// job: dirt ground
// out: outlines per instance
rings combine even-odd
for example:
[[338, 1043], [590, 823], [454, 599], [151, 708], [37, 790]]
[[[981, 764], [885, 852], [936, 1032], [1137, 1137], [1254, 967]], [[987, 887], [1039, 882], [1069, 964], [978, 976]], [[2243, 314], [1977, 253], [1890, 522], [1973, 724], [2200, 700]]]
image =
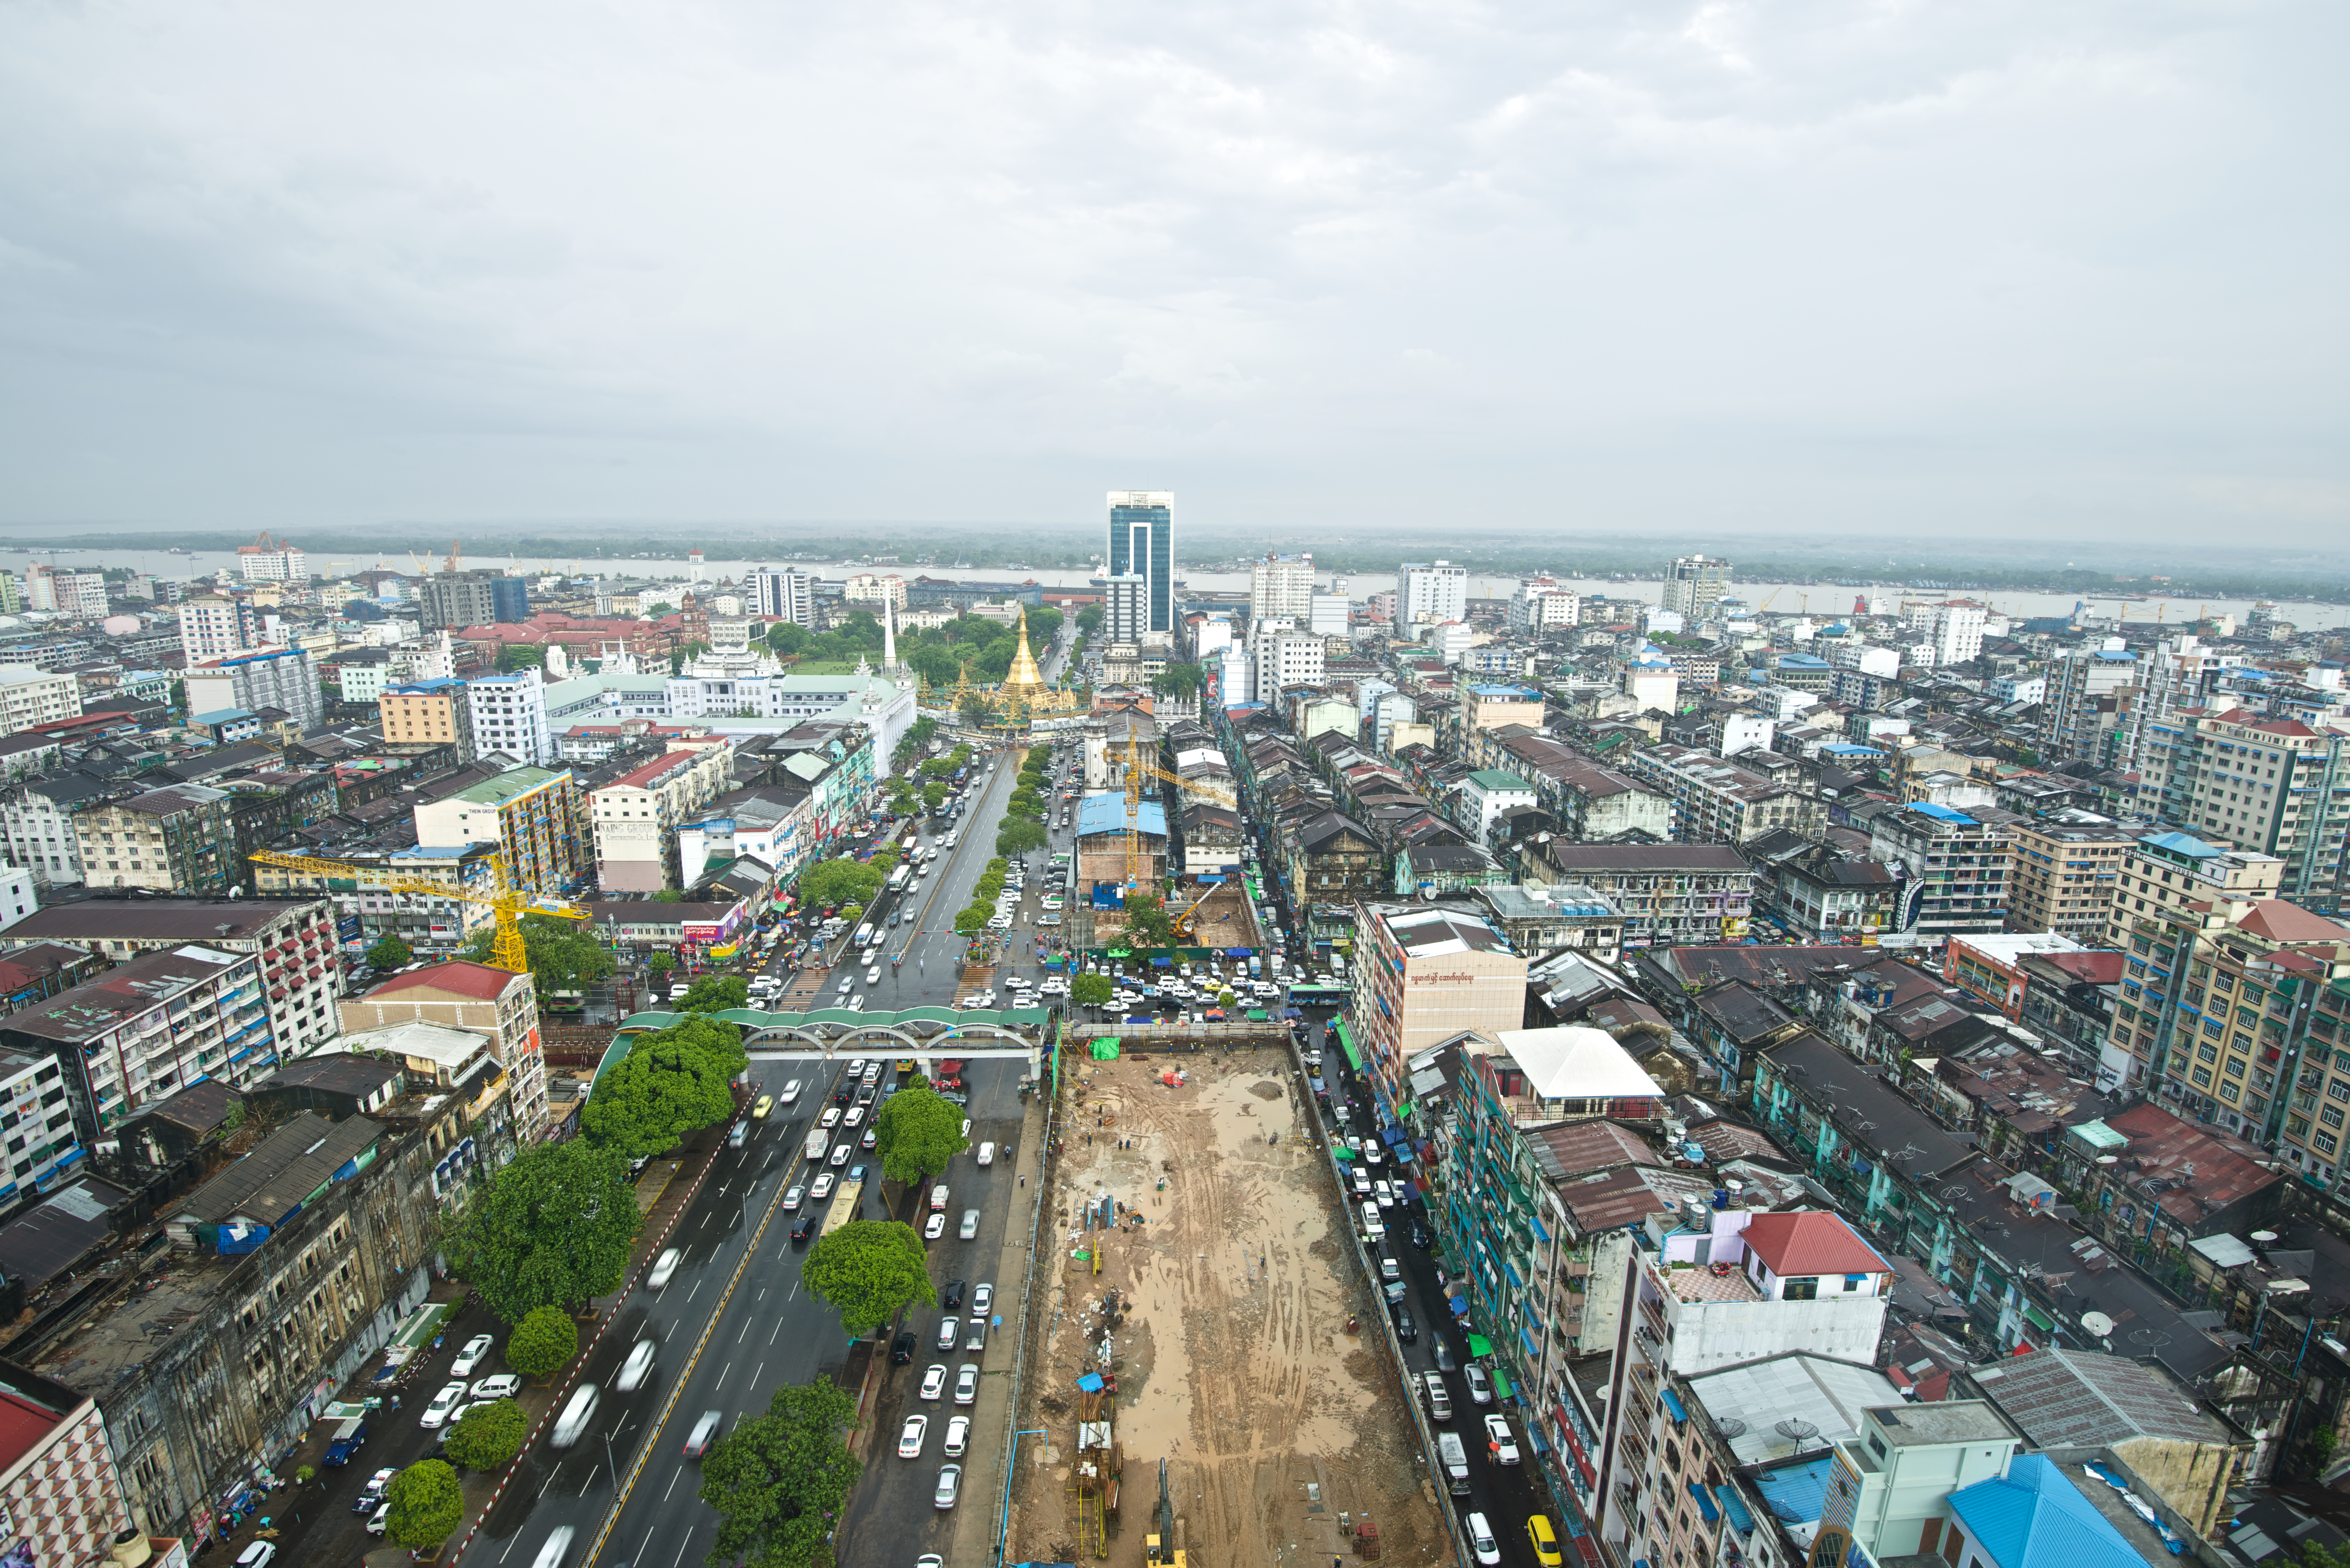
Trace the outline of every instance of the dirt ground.
[[[1111, 1417], [1124, 1459], [1120, 1519], [1107, 1540], [1107, 1562], [1139, 1566], [1157, 1498], [1158, 1459], [1170, 1459], [1170, 1490], [1198, 1568], [1274, 1568], [1351, 1553], [1350, 1527], [1366, 1515], [1378, 1521], [1389, 1563], [1449, 1562], [1442, 1528], [1378, 1341], [1344, 1333], [1347, 1315], [1377, 1310], [1344, 1259], [1341, 1210], [1274, 1051], [1084, 1062], [1058, 1164], [1057, 1219], [1045, 1227], [1052, 1284], [1038, 1299], [1039, 1341], [1020, 1426], [1046, 1433], [1023, 1448], [1009, 1560], [1096, 1561], [1071, 1496], [1079, 1376], [1100, 1366], [1097, 1348], [1106, 1293], [1115, 1289], [1126, 1312], [1112, 1333], [1118, 1395]], [[1140, 1229], [1079, 1231], [1076, 1216], [1106, 1195], [1142, 1214]], [[1070, 1254], [1095, 1246], [1103, 1253], [1099, 1276]], [[1181, 1087], [1165, 1087], [1159, 1075], [1172, 1067], [1190, 1075]]]

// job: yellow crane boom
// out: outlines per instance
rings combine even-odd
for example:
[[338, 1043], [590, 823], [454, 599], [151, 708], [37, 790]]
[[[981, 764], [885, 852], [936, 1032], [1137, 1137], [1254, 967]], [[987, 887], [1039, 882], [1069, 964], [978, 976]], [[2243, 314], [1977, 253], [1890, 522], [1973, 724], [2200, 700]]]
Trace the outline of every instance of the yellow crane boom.
[[519, 917], [525, 913], [584, 921], [593, 919], [592, 912], [575, 903], [512, 886], [502, 855], [490, 856], [494, 889], [484, 893], [422, 878], [402, 877], [381, 867], [273, 851], [260, 851], [249, 856], [255, 863], [325, 877], [361, 880], [373, 890], [440, 898], [492, 908], [496, 921], [491, 960], [494, 966], [520, 973], [530, 973], [527, 950], [519, 928]]

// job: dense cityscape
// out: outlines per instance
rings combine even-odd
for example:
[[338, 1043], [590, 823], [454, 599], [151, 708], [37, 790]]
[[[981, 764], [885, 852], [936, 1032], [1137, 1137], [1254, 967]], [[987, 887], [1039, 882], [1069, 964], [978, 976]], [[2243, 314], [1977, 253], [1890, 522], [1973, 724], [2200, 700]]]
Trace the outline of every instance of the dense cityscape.
[[874, 558], [645, 576], [439, 558], [359, 568], [265, 533], [209, 574], [24, 563], [4, 574], [0, 1258], [11, 1562], [684, 1563], [1417, 1563], [1885, 1565], [2263, 1562], [2350, 1547], [2336, 1450], [2350, 1422], [2350, 927], [2338, 923], [2350, 806], [2345, 633], [2262, 602], [2180, 622], [2124, 597], [2043, 616], [1901, 583], [1758, 594], [1719, 556], [1659, 558], [1649, 594], [1401, 559], [1368, 590], [1301, 550], [1247, 561], [1245, 586], [1194, 586], [1170, 492], [1111, 491], [1088, 574], [1054, 581]]

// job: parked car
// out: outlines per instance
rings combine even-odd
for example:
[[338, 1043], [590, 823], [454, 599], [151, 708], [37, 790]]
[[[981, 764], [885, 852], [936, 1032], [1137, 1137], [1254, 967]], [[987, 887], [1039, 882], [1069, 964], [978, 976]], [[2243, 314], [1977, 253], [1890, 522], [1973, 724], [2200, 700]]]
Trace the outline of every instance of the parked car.
[[949, 1315], [941, 1317], [936, 1335], [936, 1346], [941, 1352], [953, 1349], [960, 1338], [960, 1318]]
[[941, 1511], [955, 1507], [958, 1497], [962, 1469], [959, 1464], [951, 1463], [941, 1467], [934, 1494], [934, 1506]]
[[942, 1213], [932, 1213], [927, 1219], [924, 1228], [924, 1237], [926, 1241], [936, 1241], [943, 1236], [946, 1224], [946, 1216]]
[[469, 1376], [490, 1354], [494, 1342], [490, 1334], [481, 1334], [469, 1339], [461, 1348], [452, 1366], [452, 1375], [460, 1377]]
[[363, 1487], [352, 1505], [352, 1512], [368, 1512], [380, 1506], [390, 1481], [399, 1472], [397, 1468], [385, 1468], [376, 1471]]
[[1521, 1455], [1513, 1435], [1505, 1417], [1498, 1413], [1486, 1416], [1483, 1423], [1487, 1438], [1489, 1451], [1497, 1463], [1507, 1466], [1521, 1464]]
[[950, 1311], [959, 1310], [962, 1305], [966, 1289], [966, 1282], [961, 1279], [950, 1280], [943, 1288], [941, 1299], [941, 1308]]
[[917, 1459], [920, 1457], [925, 1444], [929, 1421], [927, 1415], [918, 1413], [908, 1417], [902, 1428], [897, 1456], [904, 1459]]
[[1472, 1403], [1481, 1406], [1491, 1405], [1493, 1401], [1493, 1390], [1490, 1376], [1484, 1368], [1472, 1363], [1466, 1368], [1465, 1376]]
[[946, 1428], [943, 1451], [949, 1459], [959, 1459], [964, 1455], [972, 1418], [962, 1415], [955, 1415], [950, 1420]]
[[992, 1309], [993, 1288], [992, 1283], [983, 1282], [973, 1286], [971, 1301], [971, 1310], [974, 1315], [983, 1317], [990, 1315]]
[[949, 1372], [943, 1364], [934, 1364], [926, 1369], [920, 1386], [919, 1397], [927, 1401], [935, 1401], [941, 1397], [946, 1386]]
[[907, 1365], [912, 1359], [917, 1345], [917, 1337], [911, 1330], [901, 1330], [893, 1340], [890, 1358], [893, 1365]]
[[512, 1374], [499, 1374], [474, 1381], [471, 1390], [473, 1399], [479, 1401], [492, 1401], [518, 1397], [522, 1385], [521, 1377]]
[[464, 1400], [468, 1386], [463, 1382], [453, 1382], [444, 1386], [436, 1393], [419, 1417], [420, 1426], [428, 1428], [437, 1428], [444, 1424], [456, 1406]]

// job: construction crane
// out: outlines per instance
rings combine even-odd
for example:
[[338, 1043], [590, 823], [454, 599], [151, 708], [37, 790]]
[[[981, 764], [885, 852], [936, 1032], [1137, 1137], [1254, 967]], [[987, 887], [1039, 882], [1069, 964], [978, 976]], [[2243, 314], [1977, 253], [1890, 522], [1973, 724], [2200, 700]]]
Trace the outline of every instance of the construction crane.
[[367, 879], [369, 890], [436, 898], [489, 908], [494, 911], [495, 928], [491, 961], [494, 966], [519, 973], [530, 973], [527, 951], [519, 926], [519, 917], [526, 913], [582, 921], [593, 919], [592, 913], [580, 905], [512, 886], [502, 855], [490, 856], [493, 890], [480, 893], [448, 884], [387, 874], [381, 868], [320, 857], [263, 850], [249, 856], [254, 862], [327, 878]]
[[1161, 769], [1146, 759], [1139, 742], [1130, 729], [1125, 759], [1126, 768], [1125, 784], [1127, 861], [1126, 892], [1142, 891], [1145, 857], [1139, 824], [1142, 781], [1147, 776], [1171, 784], [1232, 809], [1238, 810], [1238, 801], [1222, 792]]
[[452, 540], [446, 560], [445, 570], [452, 575], [457, 574], [461, 568], [462, 554], [461, 542]]
[[1188, 1568], [1183, 1521], [1173, 1511], [1168, 1478], [1168, 1461], [1163, 1457], [1159, 1462], [1159, 1497], [1153, 1517], [1153, 1531], [1145, 1536], [1146, 1563], [1155, 1568]]

